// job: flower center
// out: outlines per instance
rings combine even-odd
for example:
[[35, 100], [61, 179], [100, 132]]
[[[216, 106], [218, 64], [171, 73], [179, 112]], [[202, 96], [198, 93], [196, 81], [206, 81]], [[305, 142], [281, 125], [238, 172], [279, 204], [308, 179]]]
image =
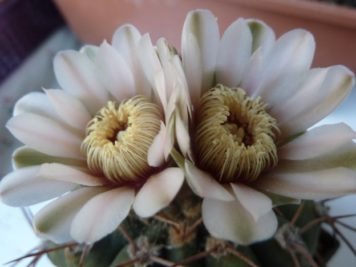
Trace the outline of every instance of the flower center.
[[201, 168], [207, 170], [211, 173], [221, 182], [231, 182], [242, 181], [247, 182], [255, 180], [261, 173], [265, 169], [273, 167], [277, 164], [278, 159], [275, 141], [278, 133], [277, 123], [275, 119], [268, 114], [265, 109], [266, 105], [262, 102], [260, 98], [252, 99], [247, 96], [244, 90], [240, 89], [232, 89], [218, 84], [216, 87], [208, 91], [202, 96], [197, 113], [197, 126], [195, 132], [195, 142], [196, 146], [198, 163]]
[[152, 169], [148, 164], [147, 159], [148, 150], [154, 138], [159, 131], [162, 114], [158, 106], [152, 103], [146, 98], [142, 96], [136, 96], [119, 104], [109, 101], [106, 106], [102, 108], [88, 124], [86, 131], [86, 137], [82, 143], [82, 149], [86, 155], [89, 169], [95, 173], [102, 174], [111, 182], [115, 183], [136, 182], [140, 181], [147, 177]]

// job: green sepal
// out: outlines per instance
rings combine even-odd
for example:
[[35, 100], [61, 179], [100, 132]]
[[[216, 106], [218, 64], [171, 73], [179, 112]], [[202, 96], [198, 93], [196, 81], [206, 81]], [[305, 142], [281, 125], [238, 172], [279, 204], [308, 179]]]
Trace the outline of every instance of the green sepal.
[[[46, 254], [48, 258], [55, 266], [60, 267], [68, 267], [66, 260], [64, 249], [59, 249], [61, 250], [56, 250], [48, 253]], [[54, 248], [58, 246], [58, 245], [52, 242], [48, 241], [47, 241], [45, 245], [46, 248]]]
[[[110, 267], [115, 267], [120, 264], [122, 264], [131, 260], [131, 258], [128, 252], [129, 245], [125, 246], [124, 246], [115, 257], [114, 259], [109, 266]], [[125, 266], [130, 267], [135, 265], [133, 264], [129, 265], [125, 265]]]
[[301, 203], [301, 201], [297, 199], [292, 198], [283, 196], [269, 192], [263, 191], [263, 193], [269, 197], [272, 201], [272, 203], [273, 207], [276, 207], [280, 206], [293, 204], [297, 205]]

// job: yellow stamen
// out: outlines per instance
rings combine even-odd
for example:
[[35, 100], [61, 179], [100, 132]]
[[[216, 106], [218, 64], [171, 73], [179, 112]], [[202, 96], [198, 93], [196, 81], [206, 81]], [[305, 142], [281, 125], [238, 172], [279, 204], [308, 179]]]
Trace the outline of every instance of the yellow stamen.
[[195, 133], [195, 142], [198, 155], [197, 156], [200, 167], [210, 172], [222, 182], [251, 181], [255, 180], [261, 173], [265, 169], [275, 166], [278, 160], [275, 141], [278, 130], [276, 120], [265, 111], [266, 105], [262, 102], [260, 98], [254, 99], [249, 98], [242, 89], [231, 89], [222, 85], [218, 85], [202, 96], [197, 113], [197, 125]]
[[151, 169], [147, 162], [147, 156], [148, 150], [154, 138], [159, 131], [162, 115], [158, 106], [142, 96], [137, 96], [119, 104], [109, 101], [88, 124], [86, 131], [86, 137], [82, 143], [82, 149], [86, 155], [89, 169], [94, 172], [103, 174], [108, 180], [114, 183], [135, 182], [139, 181], [147, 177]]

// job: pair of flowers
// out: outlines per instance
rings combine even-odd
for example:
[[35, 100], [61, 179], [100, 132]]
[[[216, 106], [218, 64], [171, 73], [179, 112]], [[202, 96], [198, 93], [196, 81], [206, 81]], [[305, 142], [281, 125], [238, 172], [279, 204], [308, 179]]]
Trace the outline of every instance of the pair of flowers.
[[39, 234], [56, 242], [65, 242], [73, 239], [79, 242], [92, 243], [112, 232], [127, 216], [132, 208], [139, 217], [150, 217], [169, 205], [181, 188], [185, 180], [196, 194], [202, 198], [202, 216], [205, 226], [212, 236], [242, 244], [246, 244], [265, 239], [273, 235], [277, 228], [277, 220], [272, 208], [279, 204], [276, 195], [299, 199], [322, 199], [356, 192], [356, 147], [352, 140], [356, 138], [356, 133], [345, 124], [326, 125], [306, 130], [328, 114], [347, 96], [354, 84], [354, 74], [344, 66], [310, 69], [315, 49], [314, 37], [308, 32], [300, 29], [288, 32], [277, 39], [272, 29], [263, 22], [252, 19], [239, 19], [229, 26], [221, 38], [215, 16], [205, 9], [189, 12], [183, 27], [181, 56], [163, 39], [152, 45], [149, 35], [141, 35], [134, 26], [124, 25], [115, 32], [111, 45], [105, 42], [98, 47], [86, 46], [79, 51], [65, 51], [58, 54], [54, 61], [54, 70], [59, 84], [64, 90], [53, 89], [27, 94], [16, 103], [13, 116], [6, 125], [11, 133], [25, 145], [14, 152], [13, 161], [14, 171], [3, 178], [0, 187], [0, 196], [5, 203], [15, 206], [27, 206], [58, 197], [37, 213], [34, 219], [34, 227]]

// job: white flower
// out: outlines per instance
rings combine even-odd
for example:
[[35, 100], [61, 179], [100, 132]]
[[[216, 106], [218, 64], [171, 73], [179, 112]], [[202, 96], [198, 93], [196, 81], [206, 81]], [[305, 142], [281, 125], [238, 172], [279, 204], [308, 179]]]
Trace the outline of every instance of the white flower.
[[[325, 125], [308, 130], [312, 126], [331, 112], [347, 95], [354, 84], [354, 74], [344, 66], [310, 69], [315, 49], [314, 37], [308, 32], [300, 29], [289, 31], [276, 40], [275, 35], [271, 28], [261, 21], [250, 19], [240, 19], [231, 24], [220, 38], [219, 30], [214, 14], [205, 10], [189, 12], [184, 24], [182, 36], [182, 60], [189, 87], [192, 108], [187, 98], [188, 108], [193, 110], [190, 132], [192, 154], [187, 156], [184, 163], [187, 180], [193, 191], [203, 198], [202, 215], [204, 224], [212, 236], [242, 244], [247, 244], [271, 237], [277, 229], [277, 219], [272, 209], [275, 204], [273, 196], [278, 195], [298, 199], [312, 199], [317, 200], [356, 192], [356, 146], [352, 140], [356, 138], [356, 134], [351, 128], [344, 124]], [[182, 164], [182, 159], [175, 155], [176, 160]]]
[[185, 81], [183, 69], [178, 56], [170, 50], [164, 39], [160, 39], [154, 49], [148, 35], [141, 35], [134, 26], [126, 25], [115, 31], [111, 45], [105, 42], [99, 47], [87, 46], [80, 51], [65, 51], [58, 54], [54, 61], [54, 70], [59, 84], [64, 90], [54, 89], [31, 93], [20, 99], [15, 106], [13, 117], [7, 122], [7, 127], [13, 135], [25, 145], [14, 152], [14, 171], [3, 178], [0, 187], [1, 198], [6, 204], [14, 206], [27, 206], [57, 197], [35, 215], [34, 226], [39, 234], [56, 242], [65, 242], [73, 239], [78, 242], [93, 243], [115, 230], [120, 223], [127, 217], [131, 208], [141, 217], [150, 217], [168, 205], [178, 192], [184, 180], [183, 171], [176, 167], [169, 167], [166, 162], [174, 142], [175, 130], [172, 125], [165, 124], [172, 119], [175, 102], [170, 101], [173, 92]]

